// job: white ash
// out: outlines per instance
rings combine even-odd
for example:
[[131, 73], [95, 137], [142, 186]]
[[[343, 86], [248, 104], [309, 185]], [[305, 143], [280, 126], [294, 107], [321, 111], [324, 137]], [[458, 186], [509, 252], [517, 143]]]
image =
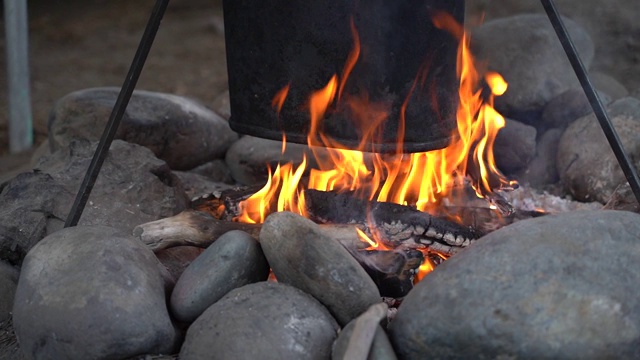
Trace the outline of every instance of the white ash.
[[518, 189], [507, 192], [499, 192], [516, 210], [527, 211], [543, 211], [547, 213], [557, 213], [582, 210], [597, 210], [602, 209], [603, 204], [596, 202], [592, 202], [586, 203], [564, 198], [534, 189], [527, 186], [520, 186]]

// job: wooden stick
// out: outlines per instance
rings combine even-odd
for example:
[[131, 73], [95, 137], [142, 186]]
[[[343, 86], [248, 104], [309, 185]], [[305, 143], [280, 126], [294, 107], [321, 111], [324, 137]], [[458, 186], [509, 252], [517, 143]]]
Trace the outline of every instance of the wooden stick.
[[366, 360], [368, 357], [376, 331], [381, 320], [385, 318], [387, 315], [388, 306], [384, 303], [379, 303], [373, 305], [355, 320], [355, 326], [345, 353], [343, 359], [356, 360]]
[[233, 230], [242, 230], [257, 238], [262, 225], [254, 224], [250, 224], [219, 220], [207, 213], [194, 210], [188, 210], [174, 216], [139, 225], [133, 231], [133, 235], [137, 237], [154, 251], [156, 251], [175, 246], [188, 245], [200, 247], [207, 247], [223, 234]]

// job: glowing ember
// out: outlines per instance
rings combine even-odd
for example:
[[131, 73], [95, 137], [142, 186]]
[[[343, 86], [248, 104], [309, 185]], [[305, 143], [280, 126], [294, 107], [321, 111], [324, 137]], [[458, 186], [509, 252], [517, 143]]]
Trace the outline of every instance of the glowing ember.
[[[307, 140], [311, 148], [318, 166], [309, 170], [308, 184], [300, 184], [307, 165], [306, 158], [295, 170], [292, 164], [279, 165], [273, 172], [264, 188], [239, 205], [243, 213], [235, 220], [252, 223], [262, 223], [270, 211], [291, 211], [305, 216], [303, 188], [325, 191], [355, 191], [358, 196], [371, 200], [410, 205], [427, 212], [434, 209], [442, 199], [452, 196], [453, 185], [469, 178], [478, 196], [483, 197], [494, 189], [509, 183], [497, 169], [493, 155], [493, 144], [500, 128], [504, 127], [505, 120], [493, 107], [493, 95], [502, 95], [508, 86], [498, 73], [488, 73], [483, 77], [475, 70], [473, 57], [468, 48], [469, 38], [462, 27], [448, 14], [440, 13], [433, 20], [436, 27], [446, 30], [459, 40], [457, 71], [459, 82], [459, 105], [457, 111], [457, 126], [452, 141], [446, 148], [428, 152], [408, 154], [402, 153], [402, 140], [404, 136], [404, 115], [413, 90], [418, 86], [423, 86], [427, 68], [421, 69], [400, 111], [397, 152], [391, 155], [372, 153], [371, 143], [380, 138], [383, 124], [388, 118], [390, 104], [369, 102], [366, 92], [356, 95], [342, 94], [350, 73], [360, 57], [360, 46], [358, 34], [352, 20], [351, 26], [354, 45], [341, 75], [333, 75], [324, 88], [310, 94], [307, 107], [310, 117], [310, 129]], [[343, 150], [344, 146], [323, 134], [323, 119], [328, 111], [348, 113], [362, 139], [356, 150]], [[289, 90], [289, 84], [276, 94], [272, 102], [274, 109], [279, 112], [287, 98]], [[374, 249], [383, 244], [374, 232], [372, 240], [360, 230], [359, 237]], [[425, 254], [425, 262], [420, 268], [419, 280], [434, 267]], [[485, 82], [490, 88], [492, 95], [486, 100], [482, 89]], [[323, 157], [317, 153], [322, 146]]]

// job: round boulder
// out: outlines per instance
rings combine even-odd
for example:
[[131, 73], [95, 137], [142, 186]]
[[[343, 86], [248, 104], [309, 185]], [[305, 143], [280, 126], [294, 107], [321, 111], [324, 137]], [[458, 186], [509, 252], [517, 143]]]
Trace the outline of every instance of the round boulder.
[[505, 119], [505, 127], [498, 132], [494, 145], [494, 153], [496, 164], [499, 169], [507, 173], [512, 173], [525, 167], [534, 157], [536, 153], [536, 136], [537, 132], [534, 127], [509, 119]]
[[175, 340], [175, 332], [166, 306], [164, 284], [161, 273], [161, 265], [152, 252], [136, 239], [110, 227], [100, 226], [78, 226], [61, 230], [48, 236], [31, 249], [24, 260], [16, 293], [13, 321], [20, 346], [29, 359], [106, 359], [125, 358], [146, 353], [167, 353], [172, 351]]
[[326, 235], [317, 224], [299, 215], [289, 212], [277, 212], [268, 216], [260, 232], [260, 243], [270, 265], [278, 281], [296, 287], [313, 296], [328, 308], [341, 325], [345, 325], [368, 309], [372, 305], [381, 301], [378, 289], [373, 281], [362, 267], [338, 241]]
[[309, 150], [306, 145], [287, 143], [284, 155], [282, 152], [282, 142], [249, 136], [244, 136], [234, 143], [227, 152], [225, 160], [233, 178], [237, 182], [244, 185], [256, 185], [266, 183], [268, 176], [268, 165], [273, 169], [277, 166], [278, 162], [287, 163], [285, 162], [302, 163], [303, 155]]
[[[377, 325], [374, 337], [372, 342], [367, 360], [393, 360], [397, 359], [392, 346], [382, 326]], [[357, 320], [353, 320], [346, 325], [340, 332], [338, 337], [333, 345], [332, 352], [332, 359], [345, 359], [345, 355], [349, 347], [350, 343], [356, 324]]]
[[[541, 125], [546, 128], [557, 128], [564, 129], [574, 121], [593, 112], [591, 105], [582, 88], [571, 88], [551, 100], [544, 108], [541, 119]], [[604, 105], [611, 102], [609, 96], [599, 91], [599, 96]]]
[[640, 262], [640, 215], [621, 211], [584, 211], [551, 215], [518, 222], [489, 234], [467, 249], [448, 260], [421, 281], [404, 300], [390, 326], [389, 337], [401, 359], [452, 358], [495, 359], [499, 358], [538, 359], [547, 358], [605, 359], [638, 358], [640, 354], [640, 298], [634, 290], [640, 283], [640, 272], [634, 270]]
[[589, 73], [590, 79], [595, 87], [599, 90], [609, 95], [613, 100], [617, 100], [629, 96], [629, 92], [626, 87], [617, 80], [611, 76], [607, 74], [600, 72], [595, 71]]
[[[223, 118], [194, 100], [176, 95], [145, 91], [134, 91], [116, 134], [116, 138], [147, 147], [159, 158], [165, 161], [173, 170], [187, 170], [216, 158], [222, 158], [228, 148], [238, 137]], [[53, 151], [66, 147], [75, 137], [94, 141], [99, 140], [121, 89], [113, 87], [85, 89], [70, 93], [57, 102], [49, 118], [49, 141]]]
[[[471, 37], [472, 47], [478, 58], [487, 61], [490, 69], [499, 72], [509, 84], [508, 92], [496, 99], [496, 106], [508, 116], [521, 120], [530, 116], [537, 117], [547, 103], [557, 95], [578, 84], [577, 79], [547, 16], [540, 14], [524, 14], [488, 21], [474, 31]], [[589, 66], [594, 56], [594, 46], [588, 33], [574, 21], [564, 18], [564, 22], [585, 66]]]
[[179, 278], [172, 293], [170, 303], [172, 314], [179, 320], [185, 322], [192, 322], [210, 306], [233, 289], [252, 283], [267, 280], [269, 273], [269, 266], [257, 240], [244, 232], [238, 230], [228, 232], [220, 237], [189, 265]]
[[330, 359], [331, 346], [337, 334], [338, 326], [327, 310], [314, 298], [295, 288], [284, 284], [268, 282], [259, 282], [233, 290], [206, 310], [188, 329], [185, 341], [180, 352], [180, 359], [193, 360], [216, 358], [221, 359], [263, 359], [267, 360], [294, 359]]
[[226, 90], [214, 99], [212, 107], [214, 111], [224, 119], [228, 121], [231, 115], [229, 90]]
[[[595, 115], [591, 114], [572, 123], [566, 130], [560, 139], [557, 157], [557, 167], [560, 178], [566, 189], [579, 200], [586, 201], [598, 201], [604, 203], [608, 202], [617, 188], [627, 183], [626, 179]], [[640, 165], [640, 100], [628, 97], [614, 102], [608, 108], [608, 113], [626, 152], [632, 160], [637, 169]], [[634, 202], [632, 198], [628, 202]]]
[[517, 178], [519, 182], [527, 183], [535, 187], [543, 187], [547, 185], [556, 183], [559, 179], [556, 164], [556, 160], [558, 144], [563, 132], [561, 129], [550, 129], [543, 134], [538, 140], [536, 148], [536, 154], [527, 167], [518, 173]]
[[14, 267], [4, 261], [0, 261], [0, 323], [1, 323], [7, 320], [11, 317], [11, 310], [13, 306], [16, 289], [19, 275], [19, 271]]

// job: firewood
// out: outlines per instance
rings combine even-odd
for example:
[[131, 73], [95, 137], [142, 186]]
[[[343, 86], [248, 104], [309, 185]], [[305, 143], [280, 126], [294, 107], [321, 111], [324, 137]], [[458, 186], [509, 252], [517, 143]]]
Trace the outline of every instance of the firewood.
[[360, 224], [366, 227], [366, 233], [371, 234], [376, 233], [381, 240], [391, 247], [405, 246], [426, 247], [432, 250], [448, 255], [456, 253], [459, 248], [465, 247], [476, 241], [482, 234], [472, 227], [462, 225], [444, 218], [436, 217], [408, 206], [393, 203], [362, 200], [350, 193], [341, 193], [312, 190], [305, 190], [305, 203], [311, 219], [319, 223], [353, 223]]
[[[443, 217], [436, 217], [408, 206], [385, 202], [369, 201], [359, 199], [351, 192], [340, 193], [329, 191], [305, 190], [305, 204], [311, 219], [320, 224], [352, 224], [356, 225], [371, 238], [374, 234], [389, 247], [408, 246], [427, 249], [446, 255], [452, 255], [473, 242], [483, 234], [482, 227], [464, 226]], [[217, 218], [231, 220], [239, 215], [239, 204], [246, 199], [254, 192], [260, 190], [255, 186], [226, 190], [217, 194], [211, 194], [192, 200], [192, 208], [208, 212]]]
[[352, 359], [356, 360], [360, 359], [364, 360], [368, 358], [372, 343], [376, 332], [381, 321], [386, 318], [388, 308], [385, 303], [379, 303], [372, 306], [355, 320], [355, 326], [345, 353], [343, 359]]
[[208, 213], [194, 210], [186, 210], [174, 216], [139, 225], [133, 231], [133, 235], [137, 237], [150, 248], [153, 252], [163, 249], [176, 246], [188, 245], [200, 247], [207, 247], [219, 237], [225, 233], [234, 230], [242, 230], [257, 238], [261, 227], [260, 225], [250, 224], [219, 220], [215, 218]]
[[[250, 224], [217, 219], [207, 212], [192, 210], [186, 210], [174, 216], [139, 225], [133, 230], [133, 235], [137, 237], [154, 252], [171, 247], [188, 245], [205, 248], [212, 244], [219, 237], [228, 231], [237, 230], [245, 231], [257, 239], [262, 226], [261, 224]], [[322, 230], [330, 237], [336, 239], [351, 252], [366, 248], [370, 245], [360, 241], [354, 225], [330, 224], [332, 225], [320, 225]]]

